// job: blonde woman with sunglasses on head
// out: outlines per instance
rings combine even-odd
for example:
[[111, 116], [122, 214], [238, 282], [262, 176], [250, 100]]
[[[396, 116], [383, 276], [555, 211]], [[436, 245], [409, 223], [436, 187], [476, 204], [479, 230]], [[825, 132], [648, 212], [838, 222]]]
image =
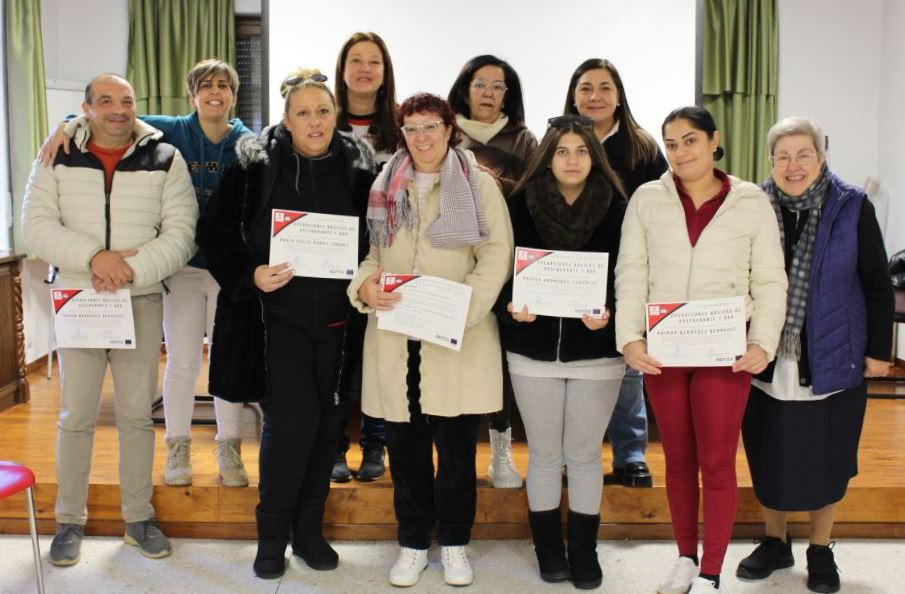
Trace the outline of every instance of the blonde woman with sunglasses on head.
[[280, 87], [285, 101], [282, 122], [239, 144], [237, 165], [228, 171], [198, 223], [197, 241], [221, 287], [214, 332], [217, 345], [211, 362], [210, 389], [212, 393], [243, 391], [260, 394], [264, 420], [260, 452], [259, 502], [256, 511], [259, 546], [253, 568], [258, 578], [279, 578], [285, 571], [284, 551], [291, 534], [293, 552], [317, 571], [336, 568], [339, 557], [322, 536], [323, 515], [337, 439], [335, 428], [338, 411], [335, 394], [349, 304], [345, 294], [347, 280], [295, 276], [289, 262], [270, 266], [271, 210], [279, 209], [359, 217], [359, 256], [366, 248], [364, 215], [374, 169], [373, 152], [367, 144], [336, 130], [336, 104], [324, 76], [316, 70], [302, 70], [289, 76]]

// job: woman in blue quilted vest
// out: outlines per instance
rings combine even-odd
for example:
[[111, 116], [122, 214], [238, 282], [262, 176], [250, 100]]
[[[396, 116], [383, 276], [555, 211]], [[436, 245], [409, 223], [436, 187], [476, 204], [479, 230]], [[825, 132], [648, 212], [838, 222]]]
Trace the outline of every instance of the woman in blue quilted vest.
[[794, 565], [787, 525], [788, 512], [805, 511], [810, 514], [811, 532], [807, 551], [808, 587], [812, 592], [835, 592], [841, 588], [830, 541], [836, 505], [844, 496], [849, 480], [857, 474], [857, 453], [866, 405], [866, 378], [886, 375], [891, 346], [894, 300], [882, 235], [872, 206], [863, 191], [842, 181], [828, 169], [823, 132], [813, 120], [792, 116], [775, 124], [767, 134], [772, 163], [772, 178], [762, 185], [773, 203], [783, 243], [789, 285], [786, 316], [776, 360], [754, 379], [743, 423], [743, 437], [755, 492], [763, 507], [767, 535], [750, 556], [740, 562], [736, 575], [748, 579], [764, 579], [775, 570]]

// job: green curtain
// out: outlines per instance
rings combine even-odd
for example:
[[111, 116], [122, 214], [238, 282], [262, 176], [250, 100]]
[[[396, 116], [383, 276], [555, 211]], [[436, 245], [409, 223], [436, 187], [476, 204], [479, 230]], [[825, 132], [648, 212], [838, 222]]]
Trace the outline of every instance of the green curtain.
[[775, 0], [705, 0], [703, 42], [703, 105], [712, 113], [721, 132], [726, 155], [723, 165], [727, 172], [744, 179], [759, 182], [767, 178], [770, 168], [765, 134], [776, 120], [777, 104], [779, 38], [778, 29], [778, 18]]
[[235, 64], [235, 23], [234, 0], [129, 0], [130, 33], [127, 76], [134, 86], [139, 113], [173, 115], [187, 113], [190, 109], [185, 84], [185, 75], [194, 64], [207, 58], [220, 58], [231, 64]]
[[26, 184], [38, 150], [47, 134], [47, 115], [44, 61], [42, 41], [40, 0], [7, 0], [5, 16], [5, 56], [6, 60], [8, 127], [10, 154], [10, 172], [13, 201], [13, 249], [19, 252], [25, 252], [26, 248], [21, 232], [21, 209]]

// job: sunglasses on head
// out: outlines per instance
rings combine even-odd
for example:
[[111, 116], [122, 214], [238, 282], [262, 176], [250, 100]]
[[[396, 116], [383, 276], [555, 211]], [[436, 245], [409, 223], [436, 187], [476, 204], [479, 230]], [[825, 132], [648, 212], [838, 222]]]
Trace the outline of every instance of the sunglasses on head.
[[547, 122], [548, 127], [559, 128], [565, 128], [574, 125], [590, 128], [593, 127], [593, 122], [591, 118], [584, 116], [573, 114], [570, 114], [549, 118]]
[[329, 79], [326, 75], [318, 73], [306, 77], [298, 75], [285, 79], [283, 82], [283, 87], [293, 87], [307, 80], [324, 83]]

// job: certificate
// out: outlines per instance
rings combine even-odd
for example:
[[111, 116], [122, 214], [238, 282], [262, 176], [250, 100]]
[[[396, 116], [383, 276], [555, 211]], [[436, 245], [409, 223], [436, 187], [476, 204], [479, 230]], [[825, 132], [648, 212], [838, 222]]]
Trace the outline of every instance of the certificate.
[[53, 304], [56, 347], [64, 348], [135, 349], [135, 332], [130, 290], [120, 289], [115, 293], [104, 292], [99, 293], [92, 289], [72, 289], [54, 288], [50, 291]]
[[729, 366], [746, 352], [746, 322], [744, 297], [738, 296], [729, 298], [691, 301], [679, 303], [647, 303], [647, 342], [648, 354], [659, 361], [665, 367], [705, 367]]
[[377, 310], [378, 329], [397, 332], [458, 351], [461, 349], [466, 319], [472, 293], [472, 286], [437, 277], [402, 274], [384, 273], [381, 279], [382, 291], [401, 294], [401, 299], [395, 303], [392, 310]]
[[295, 276], [340, 279], [352, 279], [358, 267], [358, 217], [273, 209], [272, 216], [269, 265], [273, 266], [287, 262], [293, 267]]
[[606, 303], [607, 287], [608, 252], [580, 252], [516, 247], [513, 278], [513, 311], [521, 311], [526, 304], [530, 314], [570, 318], [580, 318], [586, 314], [593, 318], [602, 319]]

